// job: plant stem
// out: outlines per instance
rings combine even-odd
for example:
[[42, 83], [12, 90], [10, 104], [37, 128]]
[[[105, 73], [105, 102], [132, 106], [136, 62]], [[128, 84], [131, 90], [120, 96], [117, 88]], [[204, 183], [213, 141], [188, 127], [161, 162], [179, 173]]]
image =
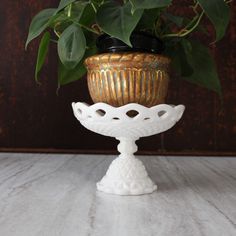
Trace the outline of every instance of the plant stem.
[[72, 21], [73, 23], [78, 25], [83, 28], [86, 29], [86, 30], [96, 34], [98, 35], [100, 34], [96, 31], [90, 28], [75, 21]]
[[50, 41], [57, 44], [59, 42], [57, 40], [51, 39], [50, 40]]
[[[197, 19], [197, 22], [195, 17], [185, 28], [181, 30], [177, 33], [168, 34], [162, 35], [162, 38], [175, 37], [184, 37], [186, 36], [195, 30], [196, 28], [199, 24], [204, 14], [204, 12], [203, 10]], [[189, 25], [191, 25], [194, 21], [195, 23], [192, 28], [188, 29], [187, 29]]]
[[72, 4], [73, 3], [69, 4], [68, 13], [67, 11], [67, 15], [70, 19], [71, 15], [72, 7]]
[[58, 38], [60, 38], [60, 34], [56, 31], [55, 26], [53, 30], [55, 34]]
[[100, 34], [96, 31], [84, 25], [80, 24], [79, 24], [81, 27], [89, 31], [98, 35]]
[[197, 8], [199, 4], [197, 1], [196, 3], [193, 7], [192, 5], [192, 8], [195, 14], [196, 13], [198, 16]]
[[94, 4], [91, 2], [91, 6], [92, 6], [96, 14], [97, 10]]

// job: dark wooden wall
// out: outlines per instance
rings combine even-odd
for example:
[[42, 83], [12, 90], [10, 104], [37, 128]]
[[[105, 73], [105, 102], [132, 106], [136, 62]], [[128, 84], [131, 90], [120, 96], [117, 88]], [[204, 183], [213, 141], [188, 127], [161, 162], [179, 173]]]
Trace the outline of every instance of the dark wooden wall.
[[[116, 141], [109, 138], [96, 135], [84, 129], [73, 117], [71, 106], [72, 101], [83, 101], [91, 103], [88, 93], [85, 78], [77, 82], [62, 88], [58, 96], [56, 95], [57, 81], [57, 60], [55, 49], [51, 49], [47, 64], [44, 69], [41, 78], [42, 85], [38, 86], [34, 81], [34, 65], [36, 58], [36, 48], [37, 42], [31, 44], [28, 51], [24, 52], [24, 45], [30, 20], [41, 9], [48, 7], [56, 6], [58, 0], [43, 0], [39, 1], [29, 0], [2, 0], [0, 11], [0, 151], [42, 151], [69, 152], [106, 153], [115, 149]], [[235, 81], [236, 71], [236, 27], [236, 3], [232, 10], [232, 21], [226, 36], [213, 50], [217, 63], [223, 87], [224, 97], [224, 104], [222, 108], [218, 97], [213, 93], [179, 80], [172, 80], [168, 100], [169, 104], [186, 104], [186, 111], [182, 120], [171, 130], [163, 134], [143, 139], [139, 141], [141, 152], [151, 154], [174, 154], [211, 155], [236, 155], [236, 85]]]

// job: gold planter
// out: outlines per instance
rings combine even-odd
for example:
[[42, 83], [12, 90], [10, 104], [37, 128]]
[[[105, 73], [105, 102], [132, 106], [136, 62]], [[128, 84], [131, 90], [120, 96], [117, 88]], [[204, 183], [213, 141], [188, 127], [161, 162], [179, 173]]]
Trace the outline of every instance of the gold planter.
[[169, 70], [170, 59], [161, 55], [145, 53], [138, 53], [109, 53], [97, 55], [88, 58], [84, 61], [88, 71], [87, 77], [88, 85], [90, 94], [94, 103], [100, 102], [104, 102], [114, 106], [121, 106], [130, 103], [138, 103], [143, 105], [149, 107], [159, 104], [164, 103], [168, 88], [169, 77], [168, 68]]

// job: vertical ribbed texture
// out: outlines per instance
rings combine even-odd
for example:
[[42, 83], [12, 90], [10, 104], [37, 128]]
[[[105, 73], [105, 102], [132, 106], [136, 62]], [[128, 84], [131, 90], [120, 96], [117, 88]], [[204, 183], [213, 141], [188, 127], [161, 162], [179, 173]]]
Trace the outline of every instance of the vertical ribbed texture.
[[[157, 104], [163, 103], [167, 93], [168, 83], [168, 75], [167, 71], [164, 71], [165, 67], [159, 69], [157, 68], [148, 67], [147, 63], [142, 67], [137, 62], [137, 66], [131, 67], [126, 63], [128, 62], [123, 62], [124, 65], [122, 67], [122, 57], [115, 56], [119, 59], [119, 65], [115, 64], [113, 65], [110, 57], [107, 57], [107, 63], [99, 64], [100, 68], [88, 68], [88, 85], [90, 93], [92, 98], [95, 103], [100, 102], [104, 102], [110, 104], [114, 106], [121, 106], [128, 103], [138, 103], [149, 107], [153, 106]], [[103, 60], [105, 60], [103, 55]]]

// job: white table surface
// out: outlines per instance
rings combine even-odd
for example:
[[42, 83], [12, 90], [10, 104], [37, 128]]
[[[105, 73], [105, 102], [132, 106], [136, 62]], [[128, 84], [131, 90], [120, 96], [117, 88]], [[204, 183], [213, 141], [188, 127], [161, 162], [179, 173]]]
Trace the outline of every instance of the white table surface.
[[236, 236], [236, 158], [226, 158], [172, 157], [155, 157], [151, 156], [141, 157], [152, 179], [157, 183], [159, 188], [156, 193], [149, 195], [126, 197], [110, 195], [96, 191], [95, 184], [104, 174], [114, 156], [78, 155], [69, 155], [9, 154], [1, 153], [0, 158], [0, 236], [116, 236], [196, 236], [200, 235], [213, 236]]

